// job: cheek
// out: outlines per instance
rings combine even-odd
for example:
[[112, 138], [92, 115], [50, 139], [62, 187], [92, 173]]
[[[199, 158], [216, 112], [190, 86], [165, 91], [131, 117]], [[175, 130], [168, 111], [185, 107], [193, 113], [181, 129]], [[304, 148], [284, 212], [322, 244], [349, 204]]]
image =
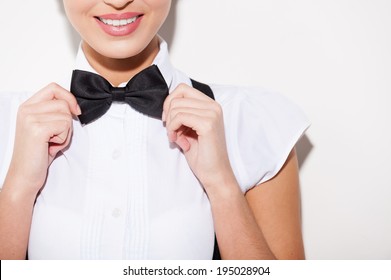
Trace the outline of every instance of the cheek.
[[93, 6], [95, 1], [91, 1], [69, 0], [63, 0], [64, 8], [66, 14], [69, 21], [77, 32], [81, 33], [83, 31], [84, 27], [82, 26], [86, 25], [85, 21], [83, 24], [83, 20], [85, 20], [85, 16], [88, 12]]
[[155, 13], [159, 19], [163, 23], [167, 16], [170, 10], [171, 6], [171, 0], [149, 0], [151, 1], [147, 1], [150, 7]]
[[171, 5], [172, 0], [144, 0], [144, 1], [148, 6], [158, 8], [163, 8], [163, 9], [167, 8], [169, 9]]

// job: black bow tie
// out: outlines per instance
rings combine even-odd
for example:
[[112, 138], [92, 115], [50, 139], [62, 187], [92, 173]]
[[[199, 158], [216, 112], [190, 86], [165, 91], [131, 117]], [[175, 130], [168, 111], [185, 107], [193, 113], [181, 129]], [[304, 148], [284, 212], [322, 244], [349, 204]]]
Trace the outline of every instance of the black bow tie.
[[104, 78], [94, 73], [78, 70], [73, 71], [71, 86], [71, 91], [76, 98], [81, 109], [82, 113], [79, 117], [81, 124], [87, 124], [97, 119], [106, 113], [113, 102], [121, 102], [126, 103], [136, 110], [147, 115], [160, 119], [162, 114], [164, 101], [168, 94], [168, 87], [160, 71], [156, 65], [152, 65], [134, 76], [124, 88], [114, 87]]

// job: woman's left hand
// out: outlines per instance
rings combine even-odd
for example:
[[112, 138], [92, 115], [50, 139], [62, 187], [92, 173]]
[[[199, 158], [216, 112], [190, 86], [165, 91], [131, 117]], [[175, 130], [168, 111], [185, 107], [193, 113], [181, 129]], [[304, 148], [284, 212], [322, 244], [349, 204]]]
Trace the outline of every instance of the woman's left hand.
[[165, 121], [170, 142], [176, 143], [182, 150], [191, 169], [203, 185], [208, 194], [210, 189], [220, 185], [227, 180], [232, 180], [234, 176], [228, 157], [225, 138], [224, 125], [222, 108], [218, 103], [201, 92], [185, 84], [180, 84], [165, 100], [163, 111], [163, 121]]

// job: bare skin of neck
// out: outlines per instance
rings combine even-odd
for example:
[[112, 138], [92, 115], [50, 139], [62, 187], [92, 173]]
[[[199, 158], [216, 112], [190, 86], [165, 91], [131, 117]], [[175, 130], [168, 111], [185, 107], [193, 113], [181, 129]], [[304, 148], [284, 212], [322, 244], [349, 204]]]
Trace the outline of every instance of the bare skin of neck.
[[107, 80], [114, 86], [117, 86], [124, 82], [128, 81], [136, 74], [151, 65], [159, 50], [159, 42], [158, 37], [155, 37], [145, 49], [139, 54], [135, 56], [123, 59], [118, 59], [108, 58], [103, 56], [97, 52], [87, 44], [83, 44], [82, 46], [89, 63], [97, 72]]

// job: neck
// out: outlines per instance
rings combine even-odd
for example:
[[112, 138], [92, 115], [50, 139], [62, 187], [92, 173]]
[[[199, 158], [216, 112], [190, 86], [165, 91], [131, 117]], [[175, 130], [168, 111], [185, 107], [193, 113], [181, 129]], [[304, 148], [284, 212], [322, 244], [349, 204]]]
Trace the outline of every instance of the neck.
[[108, 58], [95, 51], [93, 48], [84, 42], [83, 41], [82, 47], [85, 54], [90, 65], [103, 77], [110, 82], [113, 86], [117, 86], [124, 82], [128, 81], [135, 75], [144, 69], [150, 66], [159, 51], [159, 40], [157, 35], [150, 43], [142, 52], [135, 56], [127, 58], [121, 59]]

